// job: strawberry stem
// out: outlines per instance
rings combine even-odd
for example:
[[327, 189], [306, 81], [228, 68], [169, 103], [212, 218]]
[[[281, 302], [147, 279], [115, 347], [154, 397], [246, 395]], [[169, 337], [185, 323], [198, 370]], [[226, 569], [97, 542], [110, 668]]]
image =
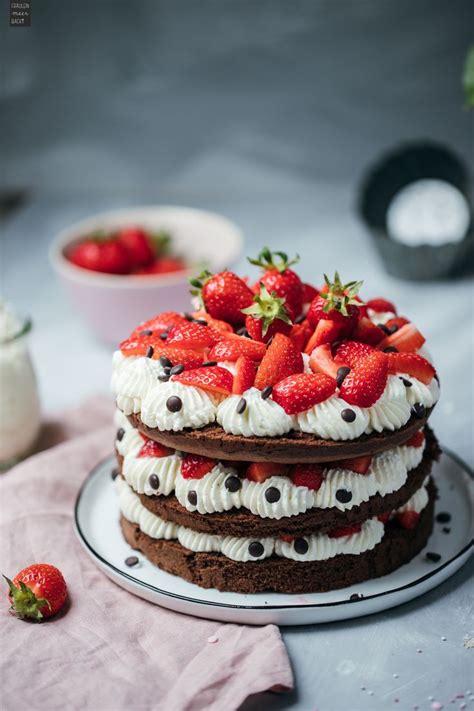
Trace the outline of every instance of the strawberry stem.
[[200, 307], [205, 309], [205, 305], [202, 296], [202, 289], [206, 282], [213, 276], [212, 273], [207, 270], [203, 270], [198, 277], [192, 277], [188, 279], [189, 282], [192, 288], [190, 291], [191, 295], [198, 298]]
[[250, 263], [261, 268], [265, 271], [272, 269], [276, 269], [281, 273], [299, 261], [299, 255], [296, 255], [293, 259], [289, 260], [288, 255], [281, 251], [272, 252], [268, 247], [264, 247], [261, 251], [256, 259], [247, 258]]
[[277, 319], [291, 325], [292, 322], [285, 307], [286, 298], [277, 298], [276, 292], [269, 293], [264, 285], [260, 283], [260, 293], [255, 295], [253, 301], [254, 303], [249, 307], [241, 309], [242, 313], [249, 315], [256, 319], [262, 320], [262, 336], [266, 335], [271, 324]]
[[51, 609], [49, 601], [44, 598], [38, 598], [34, 593], [24, 582], [20, 581], [20, 587], [16, 587], [12, 581], [5, 576], [3, 576], [8, 583], [12, 605], [10, 609], [15, 615], [21, 619], [30, 619], [38, 621], [43, 620], [43, 615], [40, 610], [46, 605]]
[[353, 281], [343, 284], [337, 271], [336, 271], [332, 283], [325, 273], [324, 278], [327, 288], [327, 292], [321, 292], [320, 295], [326, 302], [323, 308], [323, 312], [327, 313], [333, 309], [337, 310], [344, 316], [349, 316], [347, 307], [350, 305], [356, 305], [360, 306], [363, 302], [356, 298], [355, 299], [364, 281]]

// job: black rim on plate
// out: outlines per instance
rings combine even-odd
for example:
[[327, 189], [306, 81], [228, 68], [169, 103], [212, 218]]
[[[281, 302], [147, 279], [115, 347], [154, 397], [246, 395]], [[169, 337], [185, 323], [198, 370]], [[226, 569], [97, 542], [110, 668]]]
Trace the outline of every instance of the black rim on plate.
[[[118, 568], [100, 555], [91, 545], [85, 536], [79, 522], [79, 507], [84, 492], [89, 482], [111, 457], [107, 458], [101, 461], [93, 468], [80, 487], [76, 500], [74, 511], [74, 518], [76, 531], [84, 547], [104, 566], [124, 578], [142, 587], [165, 596], [200, 605], [247, 610], [286, 610], [333, 607], [344, 605], [352, 605], [396, 593], [416, 586], [437, 574], [467, 552], [474, 544], [473, 539], [452, 557], [434, 569], [417, 579], [399, 587], [365, 596], [354, 600], [346, 599], [338, 601], [323, 603], [314, 603], [302, 605], [242, 605], [209, 601], [198, 599], [164, 590], [141, 580]], [[452, 459], [470, 478], [474, 480], [474, 471], [456, 454], [445, 448], [442, 454]]]

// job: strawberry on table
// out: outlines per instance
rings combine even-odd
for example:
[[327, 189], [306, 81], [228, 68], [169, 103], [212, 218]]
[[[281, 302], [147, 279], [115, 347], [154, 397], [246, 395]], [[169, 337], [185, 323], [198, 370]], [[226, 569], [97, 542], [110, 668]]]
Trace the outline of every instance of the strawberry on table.
[[397, 314], [397, 310], [393, 303], [383, 298], [375, 298], [367, 301], [366, 303], [366, 307], [377, 313], [392, 313]]
[[288, 255], [283, 252], [271, 252], [267, 246], [260, 253], [256, 259], [247, 259], [252, 264], [261, 267], [264, 273], [260, 278], [254, 288], [259, 288], [257, 284], [263, 284], [270, 294], [274, 292], [277, 297], [285, 299], [287, 305], [296, 318], [302, 311], [304, 289], [300, 277], [289, 267], [299, 261], [299, 257], [289, 260]]
[[410, 375], [427, 385], [431, 382], [436, 373], [435, 369], [430, 362], [418, 354], [414, 353], [387, 353], [388, 369], [391, 374], [401, 373]]
[[329, 398], [336, 391], [336, 381], [326, 375], [318, 374], [301, 373], [288, 376], [273, 386], [272, 395], [272, 399], [276, 402], [290, 415], [300, 413]]
[[136, 268], [145, 267], [153, 262], [155, 258], [155, 251], [153, 245], [146, 232], [142, 228], [132, 226], [121, 229], [117, 234], [116, 239], [127, 251], [132, 268]]
[[201, 324], [194, 321], [189, 321], [185, 320], [184, 322], [179, 322], [172, 326], [168, 332], [166, 343], [169, 346], [173, 345], [180, 348], [197, 350], [211, 347], [223, 338], [223, 334], [210, 326]]
[[11, 611], [21, 619], [29, 619], [39, 621], [55, 615], [63, 606], [67, 597], [67, 587], [63, 576], [59, 569], [52, 565], [44, 563], [30, 565], [23, 569], [14, 577], [13, 581], [4, 576], [9, 586], [9, 596], [12, 604]]
[[222, 340], [212, 347], [208, 355], [210, 360], [219, 361], [229, 361], [234, 362], [241, 356], [245, 356], [257, 362], [262, 360], [266, 352], [266, 348], [264, 344], [235, 334], [229, 334]]
[[261, 483], [273, 476], [282, 476], [286, 474], [288, 469], [287, 465], [269, 462], [257, 462], [249, 464], [245, 474], [246, 478], [252, 481]]
[[277, 297], [275, 292], [269, 293], [264, 284], [261, 284], [259, 293], [255, 294], [252, 305], [241, 311], [246, 315], [245, 326], [250, 337], [256, 341], [266, 342], [278, 332], [288, 335], [292, 327], [292, 322], [289, 310], [285, 303], [286, 299]]
[[425, 339], [412, 322], [404, 325], [394, 333], [388, 336], [377, 345], [379, 349], [383, 350], [387, 348], [394, 348], [398, 351], [403, 352], [413, 352], [419, 350], [425, 342]]
[[302, 372], [304, 367], [302, 354], [296, 348], [290, 338], [281, 333], [277, 333], [268, 347], [264, 356], [258, 368], [255, 382], [255, 386], [260, 389], [273, 385], [289, 375]]
[[365, 408], [374, 404], [380, 397], [383, 393], [387, 382], [388, 374], [388, 364], [386, 354], [377, 351], [370, 354], [349, 372], [342, 383], [339, 391], [340, 397], [350, 404]]
[[213, 275], [205, 270], [199, 277], [190, 279], [190, 283], [193, 288], [191, 293], [201, 299], [205, 309], [211, 317], [228, 322], [234, 325], [244, 324], [245, 316], [241, 311], [252, 304], [254, 294], [245, 282], [233, 272], [226, 271]]
[[256, 370], [256, 366], [255, 361], [245, 356], [240, 356], [236, 362], [236, 370], [234, 376], [232, 392], [235, 394], [241, 394], [253, 386], [255, 380]]
[[349, 334], [355, 325], [359, 316], [361, 303], [357, 295], [362, 283], [354, 281], [343, 284], [337, 271], [332, 282], [324, 274], [325, 286], [312, 302], [307, 313], [307, 318], [310, 324], [315, 328], [321, 320], [328, 320], [341, 327], [341, 333], [345, 335]]
[[321, 466], [317, 464], [298, 464], [293, 466], [291, 470], [290, 476], [295, 486], [303, 486], [315, 491], [319, 490], [320, 487], [324, 480], [323, 471]]
[[144, 438], [145, 440], [144, 444], [138, 453], [136, 457], [153, 457], [160, 458], [169, 456], [173, 454], [174, 450], [166, 447], [148, 438]]
[[228, 395], [232, 392], [233, 380], [232, 374], [225, 368], [218, 366], [208, 366], [185, 371], [180, 374], [172, 376], [172, 380], [186, 385], [193, 386], [212, 393]]
[[186, 454], [183, 458], [181, 465], [181, 474], [184, 479], [201, 479], [214, 468], [217, 462], [213, 459], [194, 454]]

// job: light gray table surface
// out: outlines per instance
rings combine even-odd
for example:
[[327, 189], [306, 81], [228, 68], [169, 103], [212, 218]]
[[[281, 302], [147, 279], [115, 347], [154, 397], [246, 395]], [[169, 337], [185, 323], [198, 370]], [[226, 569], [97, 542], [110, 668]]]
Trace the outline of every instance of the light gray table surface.
[[[237, 164], [231, 182], [221, 194], [198, 194], [188, 186], [200, 183], [195, 174], [188, 184], [176, 185], [169, 192], [112, 194], [38, 195], [2, 225], [2, 292], [15, 306], [31, 314], [35, 324], [31, 342], [45, 414], [54, 414], [98, 392], [108, 392], [111, 349], [95, 340], [66, 299], [48, 263], [47, 246], [57, 231], [75, 220], [101, 210], [129, 204], [169, 203], [184, 204], [215, 210], [235, 220], [244, 229], [246, 254], [255, 254], [263, 243], [303, 255], [300, 272], [305, 279], [319, 281], [321, 273], [339, 269], [344, 279], [364, 278], [364, 294], [390, 298], [419, 325], [427, 338], [441, 377], [442, 398], [431, 420], [443, 444], [473, 465], [472, 323], [473, 301], [472, 281], [466, 278], [455, 282], [418, 284], [400, 281], [386, 275], [366, 233], [354, 213], [354, 195], [345, 184], [310, 185], [265, 175], [259, 175], [260, 193], [244, 194]], [[318, 626], [282, 629], [295, 674], [296, 690], [288, 695], [263, 694], [245, 703], [246, 710], [285, 708], [328, 711], [429, 708], [437, 700], [446, 708], [460, 709], [462, 703], [474, 709], [473, 663], [474, 651], [463, 644], [464, 635], [473, 635], [471, 560], [457, 575], [416, 601], [370, 617]], [[243, 258], [237, 268], [246, 269]], [[456, 694], [465, 694], [451, 703]]]

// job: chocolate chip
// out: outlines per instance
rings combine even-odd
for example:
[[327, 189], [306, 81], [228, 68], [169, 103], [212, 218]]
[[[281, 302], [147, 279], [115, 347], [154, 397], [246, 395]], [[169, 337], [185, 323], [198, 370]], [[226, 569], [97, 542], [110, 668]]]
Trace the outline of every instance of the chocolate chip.
[[309, 549], [309, 545], [306, 539], [302, 538], [297, 538], [294, 542], [294, 546], [295, 552], [302, 555], [306, 553], [307, 553], [308, 549]]
[[449, 527], [443, 527], [442, 529], [443, 533], [448, 534], [451, 532], [451, 528]]
[[188, 501], [192, 506], [196, 506], [197, 504], [197, 495], [196, 491], [192, 490], [188, 492], [187, 497]]
[[261, 392], [261, 398], [265, 400], [266, 399], [271, 395], [273, 388], [270, 384], [269, 386], [266, 386]]
[[224, 483], [225, 487], [229, 492], [234, 493], [238, 491], [242, 487], [242, 483], [239, 477], [234, 475], [229, 475], [231, 476], [227, 477]]
[[202, 364], [202, 367], [210, 367], [217, 366], [217, 361], [207, 361]]
[[237, 335], [239, 335], [245, 337], [249, 337], [249, 335], [247, 330], [245, 327], [241, 327], [236, 331]]
[[159, 361], [160, 365], [165, 368], [167, 367], [171, 368], [172, 367], [172, 363], [167, 357], [162, 355], [161, 357], [160, 355]]
[[145, 354], [147, 358], [152, 358], [154, 353], [154, 349], [153, 346], [149, 345], [147, 348], [146, 353], [147, 354]]
[[115, 480], [119, 474], [119, 472], [117, 468], [113, 468], [111, 471], [111, 476], [112, 480]]
[[171, 367], [170, 367], [167, 366], [163, 368], [163, 373], [166, 375], [170, 375], [171, 373]]
[[394, 353], [398, 352], [398, 349], [392, 346], [390, 346], [383, 349], [383, 352], [388, 353]]
[[356, 418], [356, 414], [353, 410], [349, 408], [346, 408], [341, 411], [341, 416], [343, 420], [349, 423], [353, 422]]
[[360, 600], [364, 597], [363, 596], [362, 594], [354, 593], [353, 595], [352, 593], [349, 599], [352, 602]]
[[170, 379], [170, 374], [165, 373], [158, 375], [158, 380], [162, 382], [168, 382]]
[[194, 319], [194, 322], [197, 324], [205, 326], [208, 326], [208, 322], [204, 319]]
[[117, 429], [116, 438], [120, 442], [123, 438], [125, 434], [125, 430], [122, 428]]
[[336, 376], [336, 382], [338, 387], [342, 387], [341, 386], [345, 378], [350, 372], [350, 368], [346, 366], [341, 366], [343, 367], [338, 368]]
[[155, 474], [151, 474], [148, 480], [151, 488], [155, 490], [159, 489], [159, 484], [160, 484], [158, 476]]
[[436, 521], [439, 523], [447, 523], [451, 521], [451, 515], [447, 512], [439, 512], [436, 517]]
[[399, 327], [395, 324], [390, 325], [392, 326], [388, 326], [380, 323], [376, 325], [382, 330], [383, 330], [386, 335], [391, 335], [397, 331]]
[[177, 364], [170, 369], [170, 375], [178, 375], [184, 371], [184, 365], [182, 364]]
[[375, 325], [379, 328], [387, 335], [390, 335], [390, 332], [388, 328], [383, 323], [379, 323]]
[[139, 562], [139, 560], [137, 556], [130, 556], [125, 559], [125, 565], [129, 566], [127, 567], [132, 567], [137, 565]]
[[257, 541], [252, 541], [249, 545], [248, 551], [251, 556], [256, 558], [261, 557], [264, 553], [264, 547], [261, 543]]
[[300, 324], [305, 320], [306, 316], [306, 315], [302, 313], [294, 319], [294, 323], [296, 324]]
[[439, 377], [437, 373], [434, 374], [434, 379], [436, 380], [439, 385], [440, 382]]
[[246, 398], [241, 397], [237, 405], [236, 410], [237, 414], [243, 414], [247, 406]]
[[418, 418], [423, 418], [425, 415], [426, 410], [424, 405], [421, 403], [416, 403], [412, 406], [411, 410], [413, 415]]
[[413, 383], [409, 380], [401, 376], [399, 376], [404, 386], [408, 388], [411, 387], [412, 387]]
[[431, 552], [427, 552], [425, 557], [426, 557], [427, 560], [431, 562], [439, 562], [441, 559], [441, 555], [437, 553]]
[[339, 502], [344, 504], [350, 502], [352, 498], [352, 493], [349, 491], [345, 489], [340, 489], [336, 491], [336, 498]]
[[153, 331], [149, 329], [144, 329], [138, 334], [141, 336], [149, 336], [153, 334]]
[[183, 315], [183, 316], [186, 320], [191, 322], [194, 321], [194, 316], [188, 312], [185, 312]]
[[265, 492], [265, 496], [266, 500], [270, 503], [275, 503], [280, 500], [281, 494], [278, 488], [272, 486], [268, 488]]
[[168, 336], [168, 332], [166, 331], [162, 331], [159, 336], [161, 340], [166, 340]]
[[181, 398], [177, 396], [172, 396], [167, 399], [166, 404], [167, 409], [171, 412], [179, 412], [182, 408], [183, 403], [182, 402]]

